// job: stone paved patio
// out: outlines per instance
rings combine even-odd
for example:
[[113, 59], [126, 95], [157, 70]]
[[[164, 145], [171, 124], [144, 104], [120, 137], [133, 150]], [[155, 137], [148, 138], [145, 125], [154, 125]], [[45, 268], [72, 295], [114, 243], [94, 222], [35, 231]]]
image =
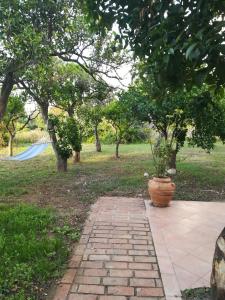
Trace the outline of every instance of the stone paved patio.
[[133, 198], [104, 197], [99, 199], [93, 207], [89, 218], [86, 223], [83, 233], [78, 246], [75, 250], [69, 265], [69, 268], [58, 287], [54, 300], [148, 300], [165, 300], [163, 288], [151, 233], [145, 207], [144, 200], [140, 198], [135, 199]]
[[74, 252], [67, 271], [57, 289], [54, 300], [168, 300], [181, 300], [181, 289], [209, 286], [209, 281], [215, 244], [217, 237], [225, 225], [225, 203], [180, 201], [174, 201], [169, 208], [155, 208], [150, 205], [150, 201], [137, 198], [101, 197], [93, 206], [79, 243]]
[[161, 209], [150, 206], [149, 201], [145, 201], [147, 214], [149, 218], [158, 260], [167, 299], [173, 299], [180, 300], [180, 290], [205, 286], [209, 286], [213, 255], [216, 240], [219, 234], [225, 226], [225, 203], [209, 202], [174, 201], [170, 207]]

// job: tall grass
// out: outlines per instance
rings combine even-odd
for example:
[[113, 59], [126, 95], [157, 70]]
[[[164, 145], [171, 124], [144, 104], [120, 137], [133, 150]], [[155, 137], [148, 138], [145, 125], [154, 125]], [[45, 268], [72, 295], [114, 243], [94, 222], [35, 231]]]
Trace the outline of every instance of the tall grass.
[[31, 144], [36, 142], [42, 138], [47, 136], [47, 134], [46, 132], [42, 130], [37, 128], [38, 129], [31, 130], [27, 131], [29, 130], [18, 132], [17, 136], [16, 134], [15, 143], [16, 145], [23, 144]]

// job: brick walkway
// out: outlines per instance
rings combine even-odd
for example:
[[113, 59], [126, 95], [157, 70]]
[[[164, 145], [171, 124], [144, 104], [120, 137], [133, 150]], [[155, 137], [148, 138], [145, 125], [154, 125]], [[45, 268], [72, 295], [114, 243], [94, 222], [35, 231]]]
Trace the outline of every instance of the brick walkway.
[[164, 300], [165, 298], [156, 257], [151, 233], [146, 215], [145, 207], [143, 199], [124, 198], [112, 197], [105, 197], [99, 199], [93, 207], [84, 229], [83, 234], [70, 262], [69, 268], [58, 287], [54, 300], [148, 300]]

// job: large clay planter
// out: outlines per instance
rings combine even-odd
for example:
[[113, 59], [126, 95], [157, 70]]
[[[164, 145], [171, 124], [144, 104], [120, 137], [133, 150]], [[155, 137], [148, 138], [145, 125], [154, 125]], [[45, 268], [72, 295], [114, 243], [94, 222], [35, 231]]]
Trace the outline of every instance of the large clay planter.
[[160, 207], [164, 207], [168, 206], [173, 197], [176, 186], [175, 185], [172, 181], [170, 177], [162, 178], [153, 177], [153, 179], [151, 180], [149, 180], [148, 187], [150, 197], [154, 206]]

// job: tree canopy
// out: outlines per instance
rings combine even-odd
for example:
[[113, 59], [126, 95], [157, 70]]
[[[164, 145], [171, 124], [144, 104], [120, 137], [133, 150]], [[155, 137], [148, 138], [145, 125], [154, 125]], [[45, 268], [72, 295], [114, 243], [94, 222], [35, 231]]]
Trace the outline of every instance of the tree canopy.
[[120, 78], [117, 71], [126, 57], [121, 54], [122, 49], [112, 33], [108, 33], [107, 37], [103, 37], [90, 30], [90, 26], [80, 8], [79, 1], [64, 0], [62, 1], [53, 1], [49, 0], [43, 1], [12, 1], [2, 0], [0, 6], [0, 35], [1, 39], [0, 56], [0, 81], [1, 85], [0, 98], [0, 118], [2, 118], [6, 108], [8, 100], [14, 85], [24, 77], [26, 72], [41, 64], [48, 64], [48, 60], [57, 57], [66, 62], [70, 61], [76, 63], [86, 72], [95, 78], [100, 76], [108, 76], [114, 78]]
[[1, 122], [1, 128], [8, 133], [9, 139], [9, 155], [12, 156], [13, 154], [13, 142], [18, 132], [23, 130], [28, 125], [30, 121], [36, 118], [38, 114], [36, 110], [34, 108], [34, 111], [28, 114], [25, 110], [25, 102], [23, 98], [24, 95], [17, 96], [13, 95], [15, 96], [10, 96], [9, 101], [5, 115]]
[[125, 42], [125, 47], [129, 42], [129, 46], [140, 59], [147, 61], [150, 66], [156, 68], [156, 72], [162, 83], [166, 81], [173, 84], [180, 85], [193, 82], [198, 83], [202, 83], [205, 79], [209, 83], [213, 83], [219, 86], [225, 84], [225, 75], [224, 71], [225, 65], [225, 47], [224, 43], [225, 39], [224, 28], [225, 0], [206, 0], [192, 1], [188, 0], [176, 1], [166, 1], [162, 0], [154, 1], [145, 0], [141, 1], [117, 0], [85, 0], [84, 3], [86, 9], [94, 22], [96, 29], [104, 31], [111, 28], [114, 24], [118, 24], [119, 28], [118, 39]]
[[132, 107], [129, 102], [122, 101], [118, 100], [114, 100], [107, 104], [103, 112], [105, 118], [111, 123], [115, 130], [116, 154], [115, 152], [116, 159], [117, 158], [119, 158], [119, 146], [125, 136], [129, 131], [130, 129], [135, 127], [137, 124], [139, 120], [133, 115], [132, 111]]
[[217, 94], [212, 92], [208, 86], [204, 85], [200, 88], [193, 86], [191, 90], [183, 88], [174, 90], [169, 88], [165, 89], [158, 88], [154, 81], [154, 76], [150, 77], [145, 77], [144, 80], [139, 80], [126, 91], [122, 93], [120, 100], [130, 107], [134, 117], [140, 121], [147, 122], [167, 141], [172, 145], [175, 155], [184, 144], [187, 139], [191, 145], [200, 147], [208, 151], [212, 150], [218, 137], [225, 142], [225, 105], [223, 97]]
[[76, 47], [83, 37], [83, 33], [80, 29], [79, 39], [76, 33], [78, 24], [82, 21], [77, 8], [75, 1], [66, 0], [57, 2], [48, 0], [46, 1], [11, 1], [1, 0], [0, 21], [1, 48], [0, 51], [0, 79], [2, 83], [0, 103], [0, 116], [4, 114], [8, 99], [14, 85], [20, 76], [24, 74], [24, 71], [37, 64], [44, 61], [50, 56], [58, 55], [61, 53], [67, 53]]

